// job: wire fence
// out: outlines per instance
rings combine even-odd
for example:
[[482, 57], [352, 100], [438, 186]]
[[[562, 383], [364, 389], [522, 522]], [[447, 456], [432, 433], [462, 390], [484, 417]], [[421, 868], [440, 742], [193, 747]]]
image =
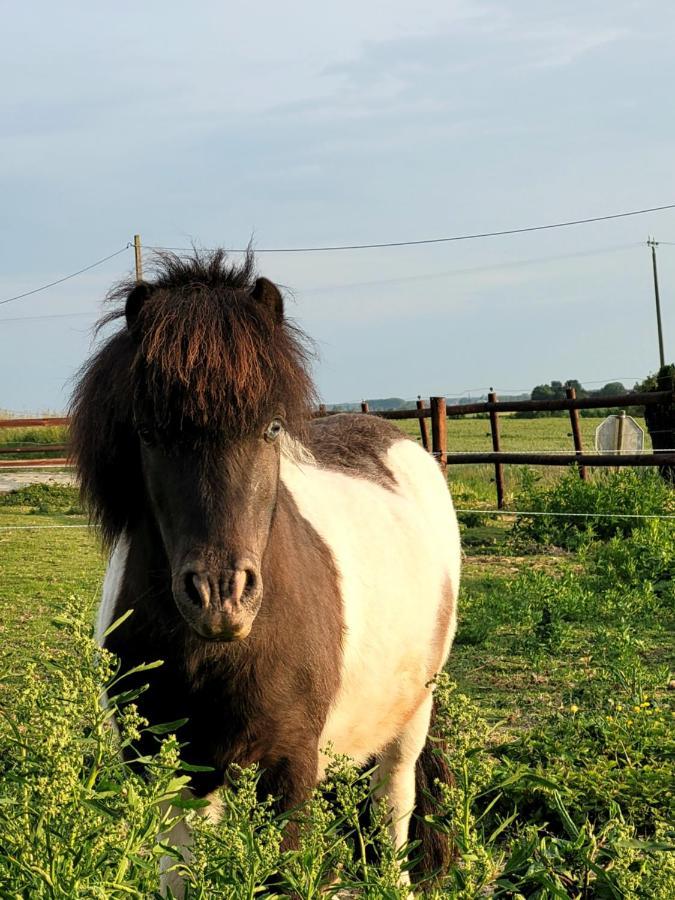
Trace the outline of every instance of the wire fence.
[[[536, 517], [573, 518], [647, 520], [675, 520], [675, 514], [647, 514], [623, 513], [611, 511], [605, 512], [536, 511], [476, 508], [455, 508], [456, 514], [475, 514], [491, 516], [514, 517]], [[58, 530], [77, 529], [94, 530], [98, 527], [90, 523], [76, 524], [26, 525], [6, 525], [0, 526], [0, 532], [23, 530]]]

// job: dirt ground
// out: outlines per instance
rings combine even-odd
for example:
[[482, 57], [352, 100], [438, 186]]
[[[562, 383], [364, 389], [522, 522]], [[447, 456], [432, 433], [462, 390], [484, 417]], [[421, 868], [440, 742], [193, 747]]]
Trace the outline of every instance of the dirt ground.
[[24, 470], [26, 471], [16, 470], [12, 471], [0, 470], [0, 493], [12, 491], [29, 484], [43, 483], [48, 484], [59, 484], [76, 485], [76, 479], [73, 471], [48, 469], [41, 470], [37, 469]]

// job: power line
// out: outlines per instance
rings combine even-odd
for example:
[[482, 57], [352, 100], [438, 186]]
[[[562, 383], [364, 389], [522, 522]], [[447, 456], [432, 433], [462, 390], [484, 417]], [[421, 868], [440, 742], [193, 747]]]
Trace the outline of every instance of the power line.
[[[336, 245], [269, 248], [256, 248], [255, 253], [283, 253], [322, 252], [388, 248], [437, 244], [529, 233], [642, 215], [648, 213], [675, 209], [674, 203], [605, 215], [511, 229], [464, 234], [445, 237], [399, 241]], [[0, 305], [16, 301], [40, 292], [76, 277], [102, 264], [128, 250], [133, 244], [129, 241], [124, 247], [72, 273], [36, 288], [11, 297], [0, 300]], [[192, 252], [195, 248], [154, 246], [146, 247], [152, 250], [165, 250], [181, 252]], [[247, 250], [236, 249], [229, 252], [242, 253]], [[209, 250], [214, 248], [203, 248]]]
[[123, 253], [132, 245], [128, 242], [125, 247], [74, 272], [56, 280], [36, 288], [0, 301], [0, 306], [26, 297], [37, 293], [64, 282], [84, 273]]
[[17, 322], [53, 319], [58, 319], [91, 316], [96, 314], [92, 311], [82, 312], [75, 312], [56, 314], [44, 314], [32, 316], [0, 317], [0, 322], [8, 322], [6, 323]]
[[311, 295], [333, 293], [337, 291], [411, 283], [418, 283], [422, 281], [438, 280], [475, 274], [545, 265], [573, 259], [595, 257], [641, 247], [642, 243], [632, 242], [624, 244], [587, 251], [518, 260], [508, 260], [503, 262], [442, 271], [358, 282], [349, 282], [317, 287], [297, 288], [295, 292], [299, 295]]
[[[255, 253], [285, 253], [337, 251], [401, 247], [454, 242], [512, 235], [567, 227], [640, 215], [653, 212], [675, 209], [675, 203], [658, 206], [593, 217], [589, 217], [546, 224], [494, 231], [465, 234], [446, 237], [412, 240], [342, 245], [309, 246], [301, 247], [256, 248]], [[151, 246], [146, 249], [192, 252], [196, 248]], [[247, 250], [236, 249], [229, 252], [243, 253]]]
[[[335, 291], [402, 283], [418, 283], [422, 281], [447, 278], [488, 271], [549, 264], [564, 260], [600, 256], [643, 246], [639, 243], [627, 243], [593, 250], [560, 255], [509, 261], [481, 266], [449, 270], [433, 273], [424, 273], [391, 279], [383, 279], [295, 289], [294, 293], [301, 295], [313, 295], [321, 293], [331, 293]], [[44, 314], [32, 316], [0, 317], [0, 322], [32, 321], [46, 319], [91, 315], [91, 312], [73, 312], [58, 314]]]

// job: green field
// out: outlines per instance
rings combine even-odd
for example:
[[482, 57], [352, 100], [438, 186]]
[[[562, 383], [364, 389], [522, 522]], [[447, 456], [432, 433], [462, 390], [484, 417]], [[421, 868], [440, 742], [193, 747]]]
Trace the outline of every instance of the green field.
[[[669, 900], [675, 895], [672, 762], [673, 758], [672, 663], [675, 586], [675, 530], [672, 521], [593, 519], [594, 530], [554, 518], [496, 521], [487, 517], [464, 528], [465, 557], [458, 635], [439, 694], [441, 709], [439, 732], [447, 737], [455, 785], [446, 789], [437, 823], [451, 832], [457, 848], [457, 862], [433, 897], [651, 897]], [[114, 743], [98, 712], [96, 679], [106, 674], [88, 636], [105, 564], [94, 535], [85, 528], [46, 528], [86, 523], [72, 488], [34, 487], [0, 501], [0, 897], [148, 897], [157, 889], [155, 835], [159, 826], [158, 795], [172, 787], [166, 766], [175, 764], [176, 743], [165, 738], [156, 780], [148, 786], [118, 764]], [[252, 801], [252, 774], [239, 776], [239, 789], [226, 792], [226, 815], [222, 826], [199, 825], [192, 897], [319, 896], [319, 886], [332, 869], [362, 897], [405, 897], [396, 884], [396, 866], [376, 823], [355, 840], [354, 807], [367, 788], [342, 762], [336, 765], [337, 807], [319, 796], [307, 807], [301, 851], [279, 855], [280, 824], [268, 808]], [[653, 473], [628, 471], [581, 483], [573, 472], [545, 485], [525, 484], [513, 501], [546, 510], [559, 508], [674, 514], [673, 494]], [[513, 423], [554, 440], [554, 428], [566, 433], [562, 419]], [[485, 421], [464, 422], [463, 442], [484, 440]], [[376, 843], [382, 856], [379, 865], [366, 862], [353, 847]], [[271, 874], [286, 886], [274, 894], [261, 886]], [[471, 497], [472, 487], [455, 485], [460, 496]], [[127, 716], [128, 731], [138, 726]]]
[[45, 449], [45, 445], [54, 444], [58, 445], [65, 444], [68, 438], [68, 430], [66, 426], [53, 425], [55, 426], [11, 427], [0, 428], [0, 449], [7, 451], [14, 449], [21, 448], [23, 452], [14, 454], [6, 452], [0, 453], [0, 460], [60, 457], [64, 456], [63, 451], [53, 451]]
[[[504, 451], [551, 451], [570, 452], [574, 450], [569, 419], [565, 417], [554, 417], [530, 419], [521, 419], [509, 414], [499, 416], [501, 445]], [[464, 417], [447, 420], [447, 443], [449, 452], [491, 451], [490, 422], [486, 419]], [[579, 421], [584, 450], [593, 450], [595, 430], [603, 419], [582, 417]], [[420, 441], [420, 429], [417, 420], [404, 420], [396, 423], [407, 433]], [[645, 447], [651, 447], [643, 418], [636, 418], [637, 423], [645, 430]]]

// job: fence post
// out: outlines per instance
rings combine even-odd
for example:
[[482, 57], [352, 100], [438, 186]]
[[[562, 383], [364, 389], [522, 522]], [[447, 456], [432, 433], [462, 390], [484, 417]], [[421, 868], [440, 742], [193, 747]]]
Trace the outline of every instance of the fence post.
[[[429, 439], [428, 428], [426, 418], [420, 417], [419, 421], [422, 445], [425, 450], [429, 452]], [[424, 410], [424, 401], [418, 396], [416, 403], [416, 408], [419, 410]]]
[[368, 402], [364, 400], [365, 401], [361, 401], [361, 412], [365, 414], [369, 413], [369, 407]]
[[447, 467], [447, 435], [446, 412], [446, 402], [445, 397], [430, 397], [432, 442], [432, 451], [444, 475], [445, 475]]
[[[578, 409], [574, 408], [570, 408], [569, 412], [575, 451], [577, 455], [581, 454], [583, 451]], [[587, 480], [587, 472], [586, 467], [581, 463], [577, 463], [579, 475], [582, 480]], [[571, 400], [576, 400], [576, 389], [569, 386], [566, 390], [566, 397]]]
[[[502, 509], [504, 505], [504, 483], [503, 464], [498, 461], [495, 465], [495, 477], [498, 509]], [[497, 410], [490, 410], [489, 414], [490, 419], [492, 442], [494, 452], [500, 452], [499, 414]], [[488, 395], [488, 402], [493, 403], [497, 403], [497, 396], [495, 392], [491, 391]]]

